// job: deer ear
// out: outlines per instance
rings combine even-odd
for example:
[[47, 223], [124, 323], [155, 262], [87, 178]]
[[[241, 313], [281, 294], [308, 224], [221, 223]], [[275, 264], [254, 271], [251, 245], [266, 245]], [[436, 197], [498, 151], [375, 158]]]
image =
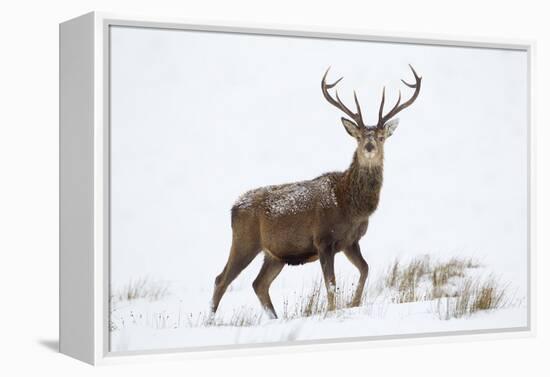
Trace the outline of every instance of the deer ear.
[[347, 119], [342, 117], [341, 119], [344, 126], [349, 135], [357, 139], [359, 139], [360, 135], [360, 130], [358, 126], [353, 122]]
[[391, 136], [397, 127], [399, 123], [399, 119], [397, 118], [395, 119], [393, 119], [387, 122], [384, 126], [386, 137], [387, 138]]

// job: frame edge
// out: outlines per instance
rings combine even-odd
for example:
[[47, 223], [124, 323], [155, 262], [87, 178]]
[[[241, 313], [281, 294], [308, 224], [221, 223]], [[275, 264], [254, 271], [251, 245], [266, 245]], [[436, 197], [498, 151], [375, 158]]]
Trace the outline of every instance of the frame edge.
[[[415, 33], [377, 32], [365, 29], [340, 29], [310, 26], [254, 24], [248, 23], [189, 20], [169, 18], [125, 15], [103, 12], [92, 12], [80, 17], [93, 17], [94, 50], [93, 63], [94, 78], [93, 137], [94, 214], [93, 281], [93, 316], [93, 354], [90, 360], [82, 360], [93, 364], [108, 365], [124, 363], [170, 360], [201, 359], [211, 357], [246, 355], [264, 355], [268, 352], [283, 354], [295, 351], [298, 346], [301, 353], [319, 350], [363, 348], [418, 344], [457, 342], [479, 340], [524, 338], [536, 336], [535, 317], [535, 243], [536, 239], [535, 226], [535, 166], [534, 119], [534, 65], [536, 46], [535, 40], [517, 40], [460, 36], [432, 35]], [[134, 25], [141, 24], [145, 27], [163, 27], [169, 29], [181, 29], [294, 36], [361, 40], [465, 47], [521, 50], [527, 53], [529, 61], [528, 67], [529, 103], [528, 109], [529, 147], [530, 219], [530, 258], [528, 262], [530, 275], [528, 324], [526, 328], [512, 332], [472, 334], [453, 334], [434, 336], [424, 338], [416, 336], [400, 339], [361, 339], [356, 342], [320, 343], [308, 345], [277, 345], [264, 347], [228, 348], [221, 350], [194, 352], [182, 350], [164, 350], [158, 353], [143, 353], [131, 355], [110, 354], [108, 344], [108, 292], [108, 258], [108, 210], [108, 192], [104, 190], [108, 185], [108, 129], [105, 122], [108, 118], [106, 78], [109, 74], [109, 67], [106, 61], [108, 28], [112, 25]]]
[[94, 304], [93, 300], [94, 288], [94, 267], [92, 261], [94, 257], [93, 212], [94, 196], [93, 154], [94, 120], [94, 55], [93, 12], [59, 24], [59, 195], [59, 349], [61, 353], [91, 364], [95, 361], [93, 349], [94, 339]]

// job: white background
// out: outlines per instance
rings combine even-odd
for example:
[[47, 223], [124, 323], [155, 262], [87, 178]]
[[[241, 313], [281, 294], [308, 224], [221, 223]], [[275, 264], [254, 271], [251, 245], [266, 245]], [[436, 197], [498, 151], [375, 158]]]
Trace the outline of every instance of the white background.
[[[180, 297], [186, 303], [195, 293], [206, 308], [214, 279], [227, 260], [231, 242], [230, 207], [240, 194], [255, 187], [309, 179], [326, 172], [347, 169], [357, 142], [343, 129], [340, 119], [343, 114], [323, 99], [319, 83], [327, 66], [332, 65], [329, 83], [344, 74], [345, 78], [338, 87], [341, 96], [351, 107], [353, 88], [357, 89], [367, 123], [375, 124], [382, 87], [386, 86], [388, 112], [402, 89], [404, 101], [413, 93], [401, 83], [400, 78], [414, 82], [407, 63], [411, 63], [424, 78], [418, 101], [398, 115], [403, 121], [385, 146], [385, 180], [379, 209], [371, 219], [368, 235], [361, 240], [362, 250], [374, 273], [379, 273], [394, 260], [426, 254], [443, 257], [473, 256], [518, 291], [519, 298], [526, 295], [527, 195], [526, 185], [527, 53], [520, 51], [345, 41], [120, 27], [111, 30], [111, 287], [115, 290], [130, 281], [147, 276], [155, 280], [181, 281], [188, 292]], [[285, 268], [276, 284], [292, 279], [288, 286], [300, 287], [320, 272], [319, 264], [305, 268]], [[260, 269], [261, 256], [245, 272], [235, 283], [250, 290], [251, 282]], [[341, 254], [338, 261], [351, 266]], [[350, 277], [342, 271], [337, 277]]]
[[4, 5], [1, 35], [3, 50], [1, 76], [2, 99], [0, 147], [0, 160], [3, 183], [0, 189], [1, 230], [0, 238], [3, 261], [0, 275], [3, 299], [0, 314], [2, 334], [2, 369], [14, 368], [12, 374], [34, 373], [130, 375], [173, 374], [219, 374], [233, 371], [242, 375], [281, 375], [285, 373], [322, 375], [371, 374], [401, 375], [409, 374], [461, 376], [474, 374], [479, 375], [540, 375], [548, 373], [543, 346], [549, 347], [549, 336], [545, 316], [548, 308], [546, 267], [548, 242], [542, 231], [548, 223], [548, 204], [546, 196], [539, 195], [537, 213], [537, 269], [538, 335], [536, 339], [505, 340], [439, 345], [406, 346], [360, 350], [212, 360], [169, 364], [92, 369], [51, 351], [57, 339], [57, 208], [58, 204], [57, 133], [57, 23], [93, 9], [97, 9], [194, 18], [334, 26], [370, 29], [495, 37], [538, 38], [536, 101], [539, 105], [535, 119], [539, 126], [537, 138], [538, 154], [538, 192], [548, 190], [548, 172], [542, 169], [548, 153], [542, 149], [550, 141], [544, 125], [549, 123], [543, 105], [549, 101], [547, 94], [550, 38], [544, 10], [534, 2], [525, 1], [520, 3], [464, 1], [455, 10], [451, 5], [434, 1], [398, 2], [338, 2], [309, 2], [284, 1], [256, 3], [236, 0], [227, 3], [206, 1], [194, 3], [157, 1], [155, 6], [140, 1], [50, 2], [20, 2], [10, 8]]
[[[403, 122], [385, 146], [384, 186], [378, 211], [371, 217], [368, 234], [359, 242], [370, 269], [371, 286], [395, 259], [405, 261], [427, 254], [434, 258], [475, 258], [488, 273], [505, 282], [519, 300], [527, 296], [527, 141], [527, 54], [523, 51], [368, 42], [122, 27], [111, 29], [111, 234], [111, 292], [115, 294], [125, 285], [143, 277], [167, 282], [170, 295], [179, 308], [169, 316], [208, 310], [214, 280], [226, 262], [231, 244], [230, 207], [240, 194], [255, 187], [311, 179], [325, 172], [346, 169], [357, 144], [340, 123], [342, 114], [324, 100], [319, 86], [325, 67], [332, 65], [330, 83], [345, 75], [337, 90], [349, 105], [354, 87], [358, 91], [366, 122], [375, 124], [383, 85], [387, 88], [388, 111], [402, 89], [405, 102], [412, 93], [399, 79], [414, 80], [406, 63], [411, 63], [423, 77], [421, 93], [415, 104], [398, 115]], [[192, 335], [181, 332], [174, 337], [167, 328], [137, 340], [143, 328], [125, 329], [111, 335], [111, 351], [194, 345]], [[261, 309], [251, 287], [264, 259], [261, 254], [237, 278], [218, 309], [220, 316], [245, 306], [257, 311]], [[320, 277], [320, 263], [303, 266], [285, 268], [269, 289], [276, 308], [281, 310], [283, 298]], [[420, 320], [405, 323], [404, 318], [393, 324], [368, 322], [352, 325], [352, 335], [372, 335], [386, 327], [388, 333], [423, 332]], [[335, 258], [338, 283], [357, 279], [357, 269], [341, 254]], [[519, 313], [489, 320], [485, 326], [505, 327], [526, 325]], [[344, 330], [329, 333], [329, 324], [323, 324], [302, 339], [344, 336]], [[170, 310], [160, 302], [130, 309], [148, 318], [152, 312]], [[214, 345], [236, 340], [223, 337], [225, 329], [202, 334]], [[269, 341], [262, 329], [258, 329], [255, 341]], [[278, 330], [281, 341], [292, 324], [287, 324]], [[116, 320], [125, 314], [119, 308], [112, 313]], [[483, 328], [482, 324], [464, 324], [465, 328]], [[425, 330], [440, 328], [439, 319]]]

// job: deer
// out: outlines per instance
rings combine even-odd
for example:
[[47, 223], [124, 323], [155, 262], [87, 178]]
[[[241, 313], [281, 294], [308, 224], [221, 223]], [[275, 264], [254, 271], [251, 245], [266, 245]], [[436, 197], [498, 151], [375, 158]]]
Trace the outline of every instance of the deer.
[[364, 287], [369, 273], [369, 266], [362, 254], [359, 241], [366, 234], [370, 217], [378, 207], [383, 179], [384, 144], [397, 128], [399, 121], [395, 116], [415, 102], [420, 92], [422, 78], [409, 63], [415, 80], [414, 85], [401, 80], [408, 87], [415, 90], [407, 101], [401, 103], [401, 90], [396, 104], [384, 115], [385, 91], [384, 86], [378, 113], [378, 122], [373, 125], [365, 125], [356, 91], [353, 92], [356, 111], [350, 110], [341, 100], [336, 89], [334, 98], [330, 92], [344, 77], [328, 85], [326, 81], [330, 66], [320, 81], [322, 93], [327, 102], [348, 116], [340, 119], [348, 134], [356, 140], [356, 148], [350, 165], [345, 171], [326, 173], [310, 180], [262, 187], [248, 191], [241, 195], [231, 208], [232, 241], [228, 259], [222, 271], [215, 279], [215, 285], [211, 303], [211, 315], [215, 315], [222, 297], [233, 280], [263, 251], [264, 257], [263, 263], [252, 287], [269, 319], [276, 319], [277, 315], [269, 294], [270, 286], [286, 265], [294, 266], [319, 261], [327, 294], [327, 312], [335, 310], [336, 281], [334, 267], [335, 254], [341, 251], [359, 272], [359, 279], [352, 297], [351, 307], [361, 305]]

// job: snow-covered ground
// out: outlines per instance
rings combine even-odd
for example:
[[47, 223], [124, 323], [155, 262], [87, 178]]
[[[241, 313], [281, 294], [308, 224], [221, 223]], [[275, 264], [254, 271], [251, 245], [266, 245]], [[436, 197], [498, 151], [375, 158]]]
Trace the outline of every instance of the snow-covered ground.
[[[301, 286], [297, 285], [297, 276], [291, 273], [272, 285], [271, 295], [280, 319], [270, 320], [264, 315], [250, 285], [244, 283], [249, 280], [246, 276], [237, 280], [224, 297], [216, 318], [215, 326], [208, 322], [208, 298], [211, 293], [210, 288], [203, 288], [192, 291], [187, 287], [176, 282], [167, 283], [167, 295], [157, 300], [142, 299], [132, 300], [115, 300], [112, 305], [111, 351], [158, 350], [176, 348], [281, 342], [433, 333], [526, 327], [527, 322], [527, 311], [524, 297], [512, 286], [501, 280], [501, 287], [507, 287], [507, 301], [505, 306], [496, 310], [482, 311], [459, 318], [445, 319], [445, 301], [432, 300], [404, 303], [392, 302], [392, 292], [380, 290], [380, 278], [370, 278], [365, 302], [361, 307], [342, 309], [326, 314], [318, 314], [304, 319], [289, 315], [304, 297], [304, 293], [311, 289], [315, 281], [304, 279]], [[492, 274], [489, 268], [483, 266], [467, 270], [466, 276], [482, 279]], [[339, 275], [345, 286], [350, 287], [356, 276], [348, 270], [347, 274], [340, 271]], [[253, 322], [244, 326], [234, 326], [235, 320], [240, 318]], [[458, 287], [463, 278], [454, 278], [453, 282]], [[421, 280], [419, 292], [423, 292], [422, 284], [426, 283]]]
[[[526, 325], [526, 308], [511, 308], [490, 312], [479, 313], [467, 319], [440, 320], [436, 315], [430, 312], [433, 302], [426, 303], [392, 304], [380, 309], [384, 314], [376, 313], [377, 308], [360, 308], [343, 310], [328, 318], [311, 318], [286, 321], [278, 320], [269, 320], [260, 326], [244, 327], [217, 326], [213, 327], [176, 327], [173, 321], [167, 322], [168, 328], [160, 329], [139, 324], [129, 324], [124, 328], [112, 334], [111, 341], [113, 351], [151, 350], [192, 347], [280, 342], [365, 337], [433, 333], [468, 330], [484, 330], [522, 327]], [[162, 312], [167, 309], [174, 306], [166, 303]], [[157, 313], [147, 313], [152, 316]], [[177, 317], [177, 311], [173, 312]]]
[[[170, 294], [156, 301], [136, 300], [113, 303], [111, 351], [147, 350], [229, 344], [468, 330], [525, 326], [528, 289], [528, 163], [527, 159], [528, 59], [524, 51], [302, 38], [268, 37], [257, 35], [183, 31], [143, 28], [112, 27], [111, 34], [111, 169], [110, 290], [115, 293], [131, 280], [148, 277], [153, 281], [166, 281]], [[414, 105], [400, 113], [400, 126], [385, 144], [384, 184], [379, 205], [360, 244], [371, 271], [366, 308], [348, 309], [325, 318], [266, 321], [254, 327], [198, 326], [211, 298], [214, 280], [226, 263], [231, 243], [230, 207], [242, 193], [258, 187], [311, 179], [328, 171], [342, 171], [348, 167], [357, 144], [343, 129], [339, 113], [323, 99], [319, 85], [324, 71], [331, 65], [331, 79], [346, 76], [338, 87], [342, 100], [351, 106], [355, 88], [368, 124], [375, 122], [383, 86], [386, 90], [388, 108], [402, 89], [404, 98], [411, 94], [399, 79], [411, 80], [410, 62], [423, 78], [421, 92]], [[494, 273], [520, 301], [519, 305], [458, 319], [441, 320], [433, 308], [436, 302], [397, 304], [375, 300], [374, 283], [394, 259], [405, 260], [428, 252], [433, 258], [473, 257], [485, 267], [474, 273]], [[270, 290], [276, 310], [281, 315], [288, 297], [288, 308], [321, 275], [319, 263], [284, 268]], [[218, 316], [229, 319], [235, 312], [260, 313], [260, 306], [251, 285], [261, 266], [260, 255], [235, 281], [221, 303]], [[337, 282], [354, 282], [358, 273], [341, 254], [336, 257]], [[186, 319], [193, 313], [191, 327]]]

